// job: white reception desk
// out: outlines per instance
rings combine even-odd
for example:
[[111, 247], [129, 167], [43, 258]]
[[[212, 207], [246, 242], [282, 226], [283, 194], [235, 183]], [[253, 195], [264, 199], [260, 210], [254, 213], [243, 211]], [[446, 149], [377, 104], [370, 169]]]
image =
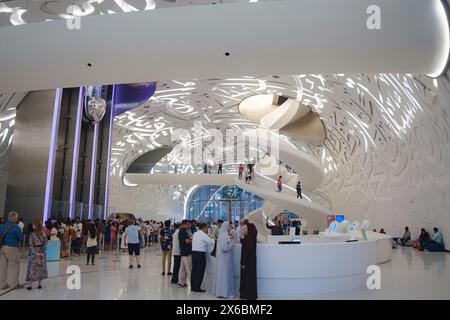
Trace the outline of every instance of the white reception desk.
[[[379, 239], [373, 237], [365, 241], [349, 242], [337, 239], [327, 239], [322, 236], [300, 236], [301, 244], [258, 243], [257, 252], [257, 280], [259, 297], [275, 297], [322, 294], [328, 293], [357, 291], [366, 288], [366, 281], [369, 276], [366, 272], [368, 266], [376, 264], [378, 259]], [[236, 288], [236, 297], [239, 297], [240, 251], [241, 245], [236, 243], [233, 254], [234, 271]], [[211, 290], [214, 273], [214, 257], [209, 255], [205, 277], [205, 282], [209, 291]], [[280, 241], [286, 240], [281, 235]], [[388, 246], [391, 248], [391, 241]]]

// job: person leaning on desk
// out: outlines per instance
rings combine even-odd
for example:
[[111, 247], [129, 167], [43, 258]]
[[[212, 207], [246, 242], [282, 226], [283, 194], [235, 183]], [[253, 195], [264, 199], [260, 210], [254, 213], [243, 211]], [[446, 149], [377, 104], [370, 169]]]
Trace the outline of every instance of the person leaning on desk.
[[275, 224], [274, 226], [269, 225], [268, 220], [268, 216], [266, 219], [266, 227], [269, 229], [271, 229], [271, 235], [283, 235], [283, 230], [280, 222], [279, 219], [276, 219]]

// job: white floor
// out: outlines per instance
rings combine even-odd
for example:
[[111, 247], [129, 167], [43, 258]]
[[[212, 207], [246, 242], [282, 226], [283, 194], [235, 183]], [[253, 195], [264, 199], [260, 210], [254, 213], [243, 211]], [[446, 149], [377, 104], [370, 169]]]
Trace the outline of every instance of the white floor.
[[[186, 299], [216, 299], [208, 293], [195, 293], [171, 284], [169, 276], [161, 276], [160, 253], [156, 247], [146, 248], [142, 260], [142, 269], [128, 270], [128, 256], [124, 253], [118, 256], [111, 253], [105, 254], [102, 258], [97, 257], [95, 266], [85, 266], [85, 255], [68, 260], [63, 260], [59, 262], [49, 262], [49, 279], [45, 281], [43, 289], [28, 291], [22, 288], [7, 292], [0, 290], [0, 300], [41, 299], [67, 299], [71, 300], [80, 299], [126, 299], [130, 300], [145, 299]], [[352, 293], [312, 296], [287, 297], [291, 299], [450, 299], [450, 253], [438, 253], [420, 252], [411, 248], [399, 248], [394, 250], [393, 260], [381, 266], [382, 277], [381, 290], [366, 290]], [[81, 290], [68, 290], [66, 284], [67, 278], [66, 269], [69, 265], [77, 265], [82, 269]], [[25, 279], [26, 259], [22, 258], [21, 279]], [[276, 297], [260, 297], [270, 299]]]

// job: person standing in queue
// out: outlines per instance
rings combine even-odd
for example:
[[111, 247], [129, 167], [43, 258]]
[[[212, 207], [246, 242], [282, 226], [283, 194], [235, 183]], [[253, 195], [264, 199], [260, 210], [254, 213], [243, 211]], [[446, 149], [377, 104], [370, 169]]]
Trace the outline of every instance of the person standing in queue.
[[86, 265], [89, 265], [90, 260], [93, 266], [95, 263], [95, 255], [98, 251], [97, 235], [97, 231], [96, 227], [94, 223], [90, 223], [88, 226], [88, 236], [86, 244], [87, 256], [87, 261]]
[[222, 224], [217, 243], [215, 266], [214, 285], [213, 292], [216, 297], [223, 298], [233, 298], [235, 293], [234, 286], [233, 257], [233, 250], [235, 243], [230, 237], [229, 233], [231, 229], [230, 223], [227, 221]]
[[178, 236], [180, 249], [181, 263], [178, 278], [178, 287], [187, 287], [187, 281], [191, 279], [192, 261], [192, 233], [190, 232], [191, 224], [190, 220], [183, 220]]
[[257, 246], [257, 230], [254, 224], [248, 223], [244, 231], [244, 236], [242, 241], [241, 258], [240, 265], [241, 263], [240, 284], [240, 299], [246, 299], [253, 300], [257, 299], [257, 262], [256, 252]]
[[74, 256], [76, 256], [80, 255], [81, 251], [82, 239], [82, 232], [83, 226], [81, 222], [79, 217], [75, 217], [75, 220], [73, 226], [73, 230], [75, 231], [76, 235], [75, 241], [72, 242], [73, 252], [74, 252]]
[[139, 260], [140, 252], [139, 229], [134, 220], [130, 220], [130, 225], [125, 229], [124, 236], [124, 242], [127, 247], [128, 247], [129, 257], [129, 269], [133, 269], [133, 253], [138, 268], [142, 268], [141, 267]]
[[196, 292], [205, 292], [205, 290], [201, 289], [201, 285], [203, 281], [206, 264], [206, 254], [209, 254], [214, 247], [215, 241], [208, 236], [208, 230], [209, 228], [207, 224], [201, 223], [198, 231], [193, 235], [192, 246], [192, 264], [191, 287], [191, 291]]
[[17, 224], [18, 216], [17, 212], [12, 211], [8, 215], [8, 219], [0, 228], [0, 235], [2, 236], [2, 240], [0, 244], [0, 290], [17, 288], [19, 285], [20, 259], [19, 252], [20, 241], [22, 240], [23, 236], [19, 226]]
[[26, 280], [28, 283], [27, 290], [32, 290], [32, 283], [36, 281], [38, 282], [38, 289], [42, 289], [42, 280], [47, 279], [48, 277], [47, 265], [46, 256], [46, 249], [48, 241], [43, 229], [42, 222], [36, 219], [33, 224], [33, 231], [30, 235], [29, 242], [30, 246], [28, 258], [28, 263], [26, 276]]
[[190, 222], [191, 223], [190, 230], [191, 234], [189, 235], [191, 236], [198, 231], [197, 225], [197, 221], [195, 219]]
[[162, 253], [162, 273], [163, 277], [166, 273], [165, 270], [166, 264], [166, 260], [168, 266], [167, 271], [167, 275], [172, 275], [171, 270], [172, 247], [172, 231], [170, 228], [170, 220], [166, 220], [164, 223], [164, 227], [161, 231], [161, 237], [160, 237]]
[[215, 227], [212, 231], [212, 235], [214, 240], [215, 240], [214, 248], [212, 252], [211, 251], [211, 255], [215, 257], [216, 253], [217, 244], [217, 240], [219, 236], [220, 232], [220, 229], [224, 221], [222, 219], [218, 219]]
[[178, 278], [180, 267], [181, 262], [180, 249], [178, 234], [179, 234], [180, 228], [179, 224], [177, 223], [178, 224], [174, 224], [174, 230], [172, 242], [173, 244], [172, 254], [174, 259], [173, 274], [172, 273], [171, 283], [174, 284], [178, 283]]

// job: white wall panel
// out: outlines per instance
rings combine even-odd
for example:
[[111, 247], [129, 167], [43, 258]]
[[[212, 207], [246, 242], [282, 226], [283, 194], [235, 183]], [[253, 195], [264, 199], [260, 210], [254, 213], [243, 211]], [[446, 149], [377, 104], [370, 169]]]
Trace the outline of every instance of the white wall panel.
[[[217, 126], [222, 130], [231, 125], [250, 127], [250, 123], [241, 117], [235, 106], [245, 97], [258, 93], [275, 92], [299, 99], [320, 114], [327, 130], [327, 137], [323, 147], [305, 146], [295, 140], [290, 141], [321, 160], [325, 178], [320, 189], [331, 199], [336, 213], [344, 213], [349, 219], [370, 219], [374, 228], [384, 228], [389, 233], [396, 235], [401, 233], [405, 225], [411, 226], [414, 237], [418, 235], [420, 227], [426, 227], [430, 231], [434, 225], [443, 231], [447, 247], [450, 234], [450, 133], [450, 81], [446, 76], [434, 81], [426, 77], [391, 74], [363, 75], [312, 75], [293, 76], [242, 77], [231, 79], [194, 80], [188, 82], [172, 81], [159, 82], [156, 95], [138, 108], [116, 119], [114, 142], [119, 151], [113, 157], [113, 166], [117, 175], [113, 177], [112, 191], [118, 197], [113, 200], [116, 207], [120, 204], [147, 212], [157, 211], [169, 202], [173, 204], [174, 193], [182, 191], [181, 201], [188, 189], [180, 187], [170, 189], [145, 186], [135, 188], [123, 186], [118, 174], [140, 151], [144, 152], [155, 147], [155, 142], [161, 142], [163, 129], [169, 132], [172, 127], [191, 127], [194, 120], [203, 120], [205, 126]], [[206, 121], [204, 113], [211, 122]]]

